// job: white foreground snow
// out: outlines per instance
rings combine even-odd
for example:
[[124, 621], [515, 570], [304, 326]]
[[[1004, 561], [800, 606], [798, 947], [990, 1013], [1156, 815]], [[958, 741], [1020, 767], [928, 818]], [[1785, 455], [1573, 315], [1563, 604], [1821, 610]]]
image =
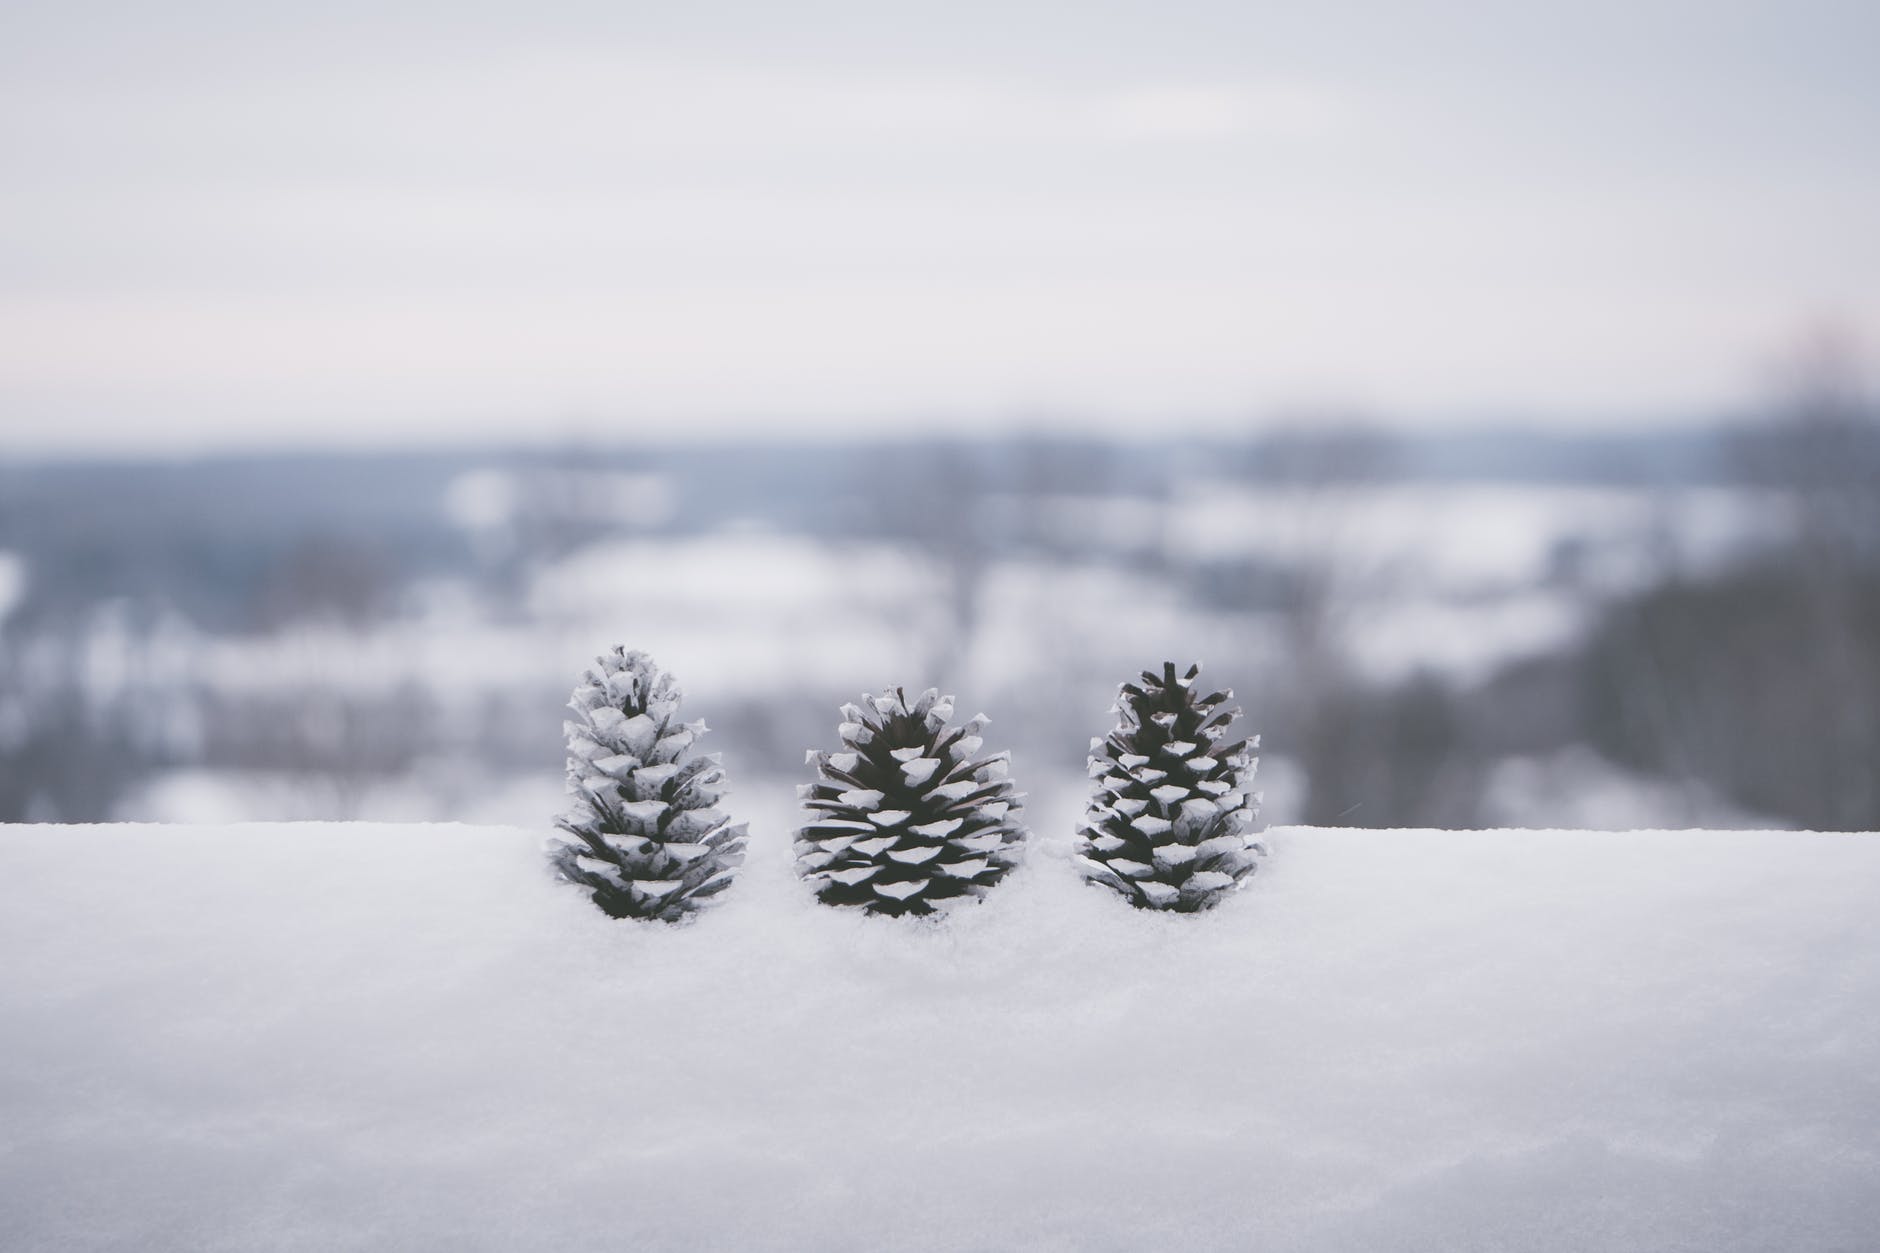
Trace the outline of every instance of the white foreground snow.
[[815, 907], [790, 876], [781, 825], [755, 830], [747, 872], [722, 906], [685, 929], [611, 921], [544, 871], [540, 831], [442, 826], [0, 827], [0, 1246], [22, 1250], [1293, 1249], [1872, 1249], [1880, 1217], [1880, 837], [1806, 834], [1270, 831], [1273, 855], [1243, 894], [1207, 917], [1147, 916], [1080, 882], [1052, 840], [1005, 886], [936, 927]]

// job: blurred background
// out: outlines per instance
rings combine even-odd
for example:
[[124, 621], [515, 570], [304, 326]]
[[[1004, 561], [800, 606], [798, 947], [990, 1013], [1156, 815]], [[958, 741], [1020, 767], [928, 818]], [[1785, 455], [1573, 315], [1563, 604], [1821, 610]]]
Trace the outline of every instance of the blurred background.
[[837, 704], [884, 685], [941, 686], [987, 713], [1023, 787], [1067, 813], [1118, 682], [1164, 660], [1201, 660], [1263, 735], [1268, 819], [1341, 825], [1880, 828], [1880, 427], [1869, 338], [1880, 325], [1880, 8], [1831, 0], [1487, 6], [1460, 3], [795, 5], [77, 3], [0, 6], [0, 821], [372, 818], [546, 823], [562, 804], [560, 708], [587, 662], [615, 642], [650, 650], [678, 675], [741, 795], [791, 795], [805, 748], [833, 746]]

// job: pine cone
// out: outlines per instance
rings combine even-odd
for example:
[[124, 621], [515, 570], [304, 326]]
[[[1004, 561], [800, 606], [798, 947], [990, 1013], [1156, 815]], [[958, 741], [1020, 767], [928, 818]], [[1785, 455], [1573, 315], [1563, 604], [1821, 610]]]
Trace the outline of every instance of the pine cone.
[[729, 886], [745, 854], [746, 826], [729, 824], [715, 806], [723, 794], [724, 774], [717, 754], [681, 759], [706, 729], [704, 722], [676, 723], [681, 690], [648, 654], [616, 647], [591, 668], [569, 702], [577, 717], [563, 724], [568, 738], [567, 780], [575, 799], [569, 813], [556, 823], [568, 835], [551, 842], [550, 859], [562, 877], [589, 890], [596, 905], [611, 916], [680, 921]]
[[878, 915], [929, 914], [947, 899], [983, 895], [1016, 865], [1026, 833], [1016, 820], [1020, 799], [1007, 776], [1008, 753], [975, 760], [986, 718], [976, 716], [957, 729], [947, 726], [954, 702], [931, 688], [910, 705], [904, 688], [893, 693], [842, 706], [841, 751], [808, 753], [822, 780], [798, 789], [814, 818], [797, 834], [798, 869], [824, 904], [858, 906]]
[[1179, 678], [1171, 661], [1160, 676], [1145, 670], [1140, 684], [1123, 684], [1118, 695], [1119, 724], [1107, 738], [1091, 741], [1090, 773], [1098, 781], [1076, 848], [1076, 862], [1086, 878], [1117, 891], [1137, 907], [1192, 912], [1217, 905], [1256, 869], [1256, 856], [1263, 851], [1250, 832], [1258, 796], [1247, 793], [1255, 768], [1257, 739], [1221, 743], [1239, 709], [1222, 710], [1231, 691], [1196, 698], [1197, 664]]

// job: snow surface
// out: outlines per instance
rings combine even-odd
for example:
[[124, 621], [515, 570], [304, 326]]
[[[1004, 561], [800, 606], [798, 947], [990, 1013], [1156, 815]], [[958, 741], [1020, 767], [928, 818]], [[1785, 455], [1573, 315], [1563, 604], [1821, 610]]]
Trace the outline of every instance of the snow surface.
[[0, 1247], [37, 1250], [922, 1249], [1872, 1249], [1880, 1209], [1880, 837], [1814, 834], [1268, 831], [1272, 855], [1240, 897], [1201, 917], [1146, 915], [1081, 882], [1065, 859], [1076, 796], [1031, 811], [1052, 837], [985, 902], [933, 926], [816, 907], [789, 873], [785, 809], [754, 823], [750, 863], [724, 903], [687, 928], [610, 921], [544, 870], [541, 829], [355, 825], [0, 827]]

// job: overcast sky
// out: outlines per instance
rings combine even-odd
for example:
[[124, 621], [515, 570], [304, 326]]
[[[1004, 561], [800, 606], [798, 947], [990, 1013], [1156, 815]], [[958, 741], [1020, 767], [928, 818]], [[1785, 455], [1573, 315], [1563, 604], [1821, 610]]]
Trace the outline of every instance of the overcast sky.
[[0, 0], [0, 451], [411, 442], [1060, 423], [1137, 430], [1173, 423], [1220, 426], [1313, 411], [1356, 410], [1391, 422], [1630, 422], [1686, 419], [1747, 403], [1786, 344], [1824, 321], [1880, 336], [1880, 4], [1857, 2], [1291, 3], [543, 3], [99, 4]]

